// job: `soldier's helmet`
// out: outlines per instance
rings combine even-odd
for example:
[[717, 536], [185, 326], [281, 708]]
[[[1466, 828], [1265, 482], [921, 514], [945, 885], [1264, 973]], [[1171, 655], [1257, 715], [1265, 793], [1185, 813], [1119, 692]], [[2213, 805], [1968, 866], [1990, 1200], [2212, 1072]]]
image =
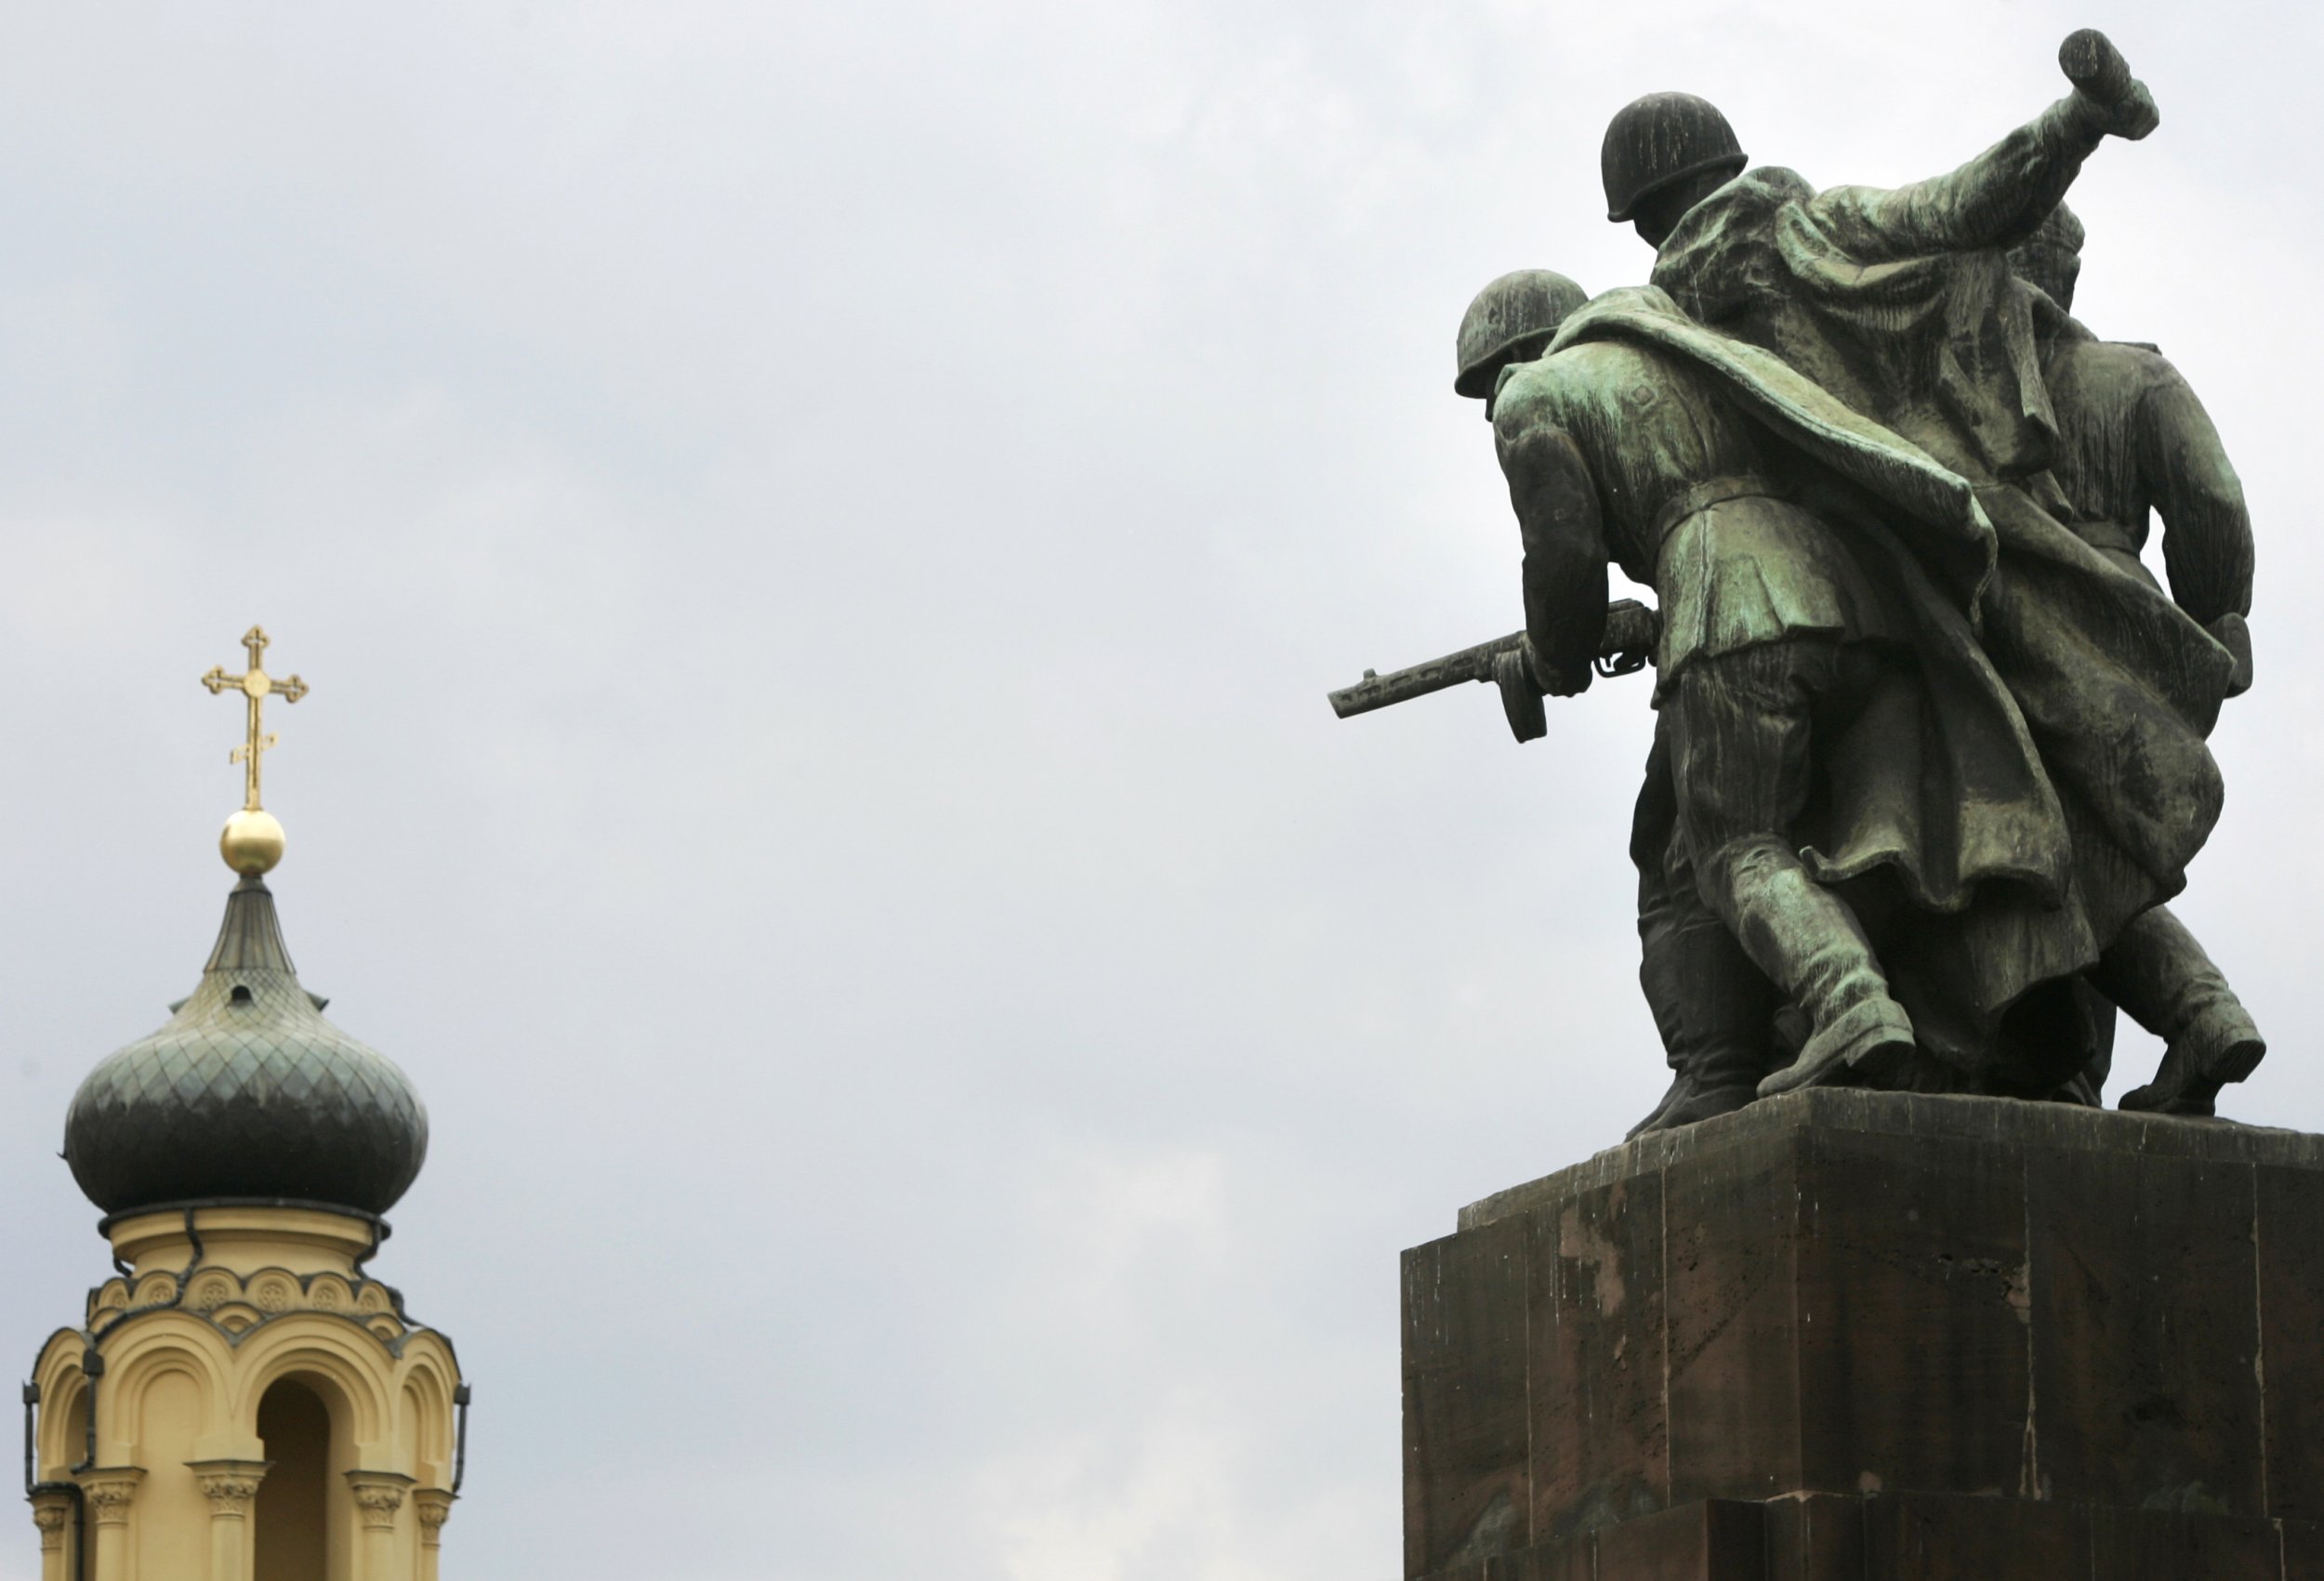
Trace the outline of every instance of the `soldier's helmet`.
[[1673, 91], [1645, 95], [1621, 109], [1609, 125], [1602, 148], [1602, 176], [1611, 222], [1630, 221], [1640, 200], [1699, 172], [1723, 167], [1738, 174], [1749, 163], [1728, 122], [1715, 106], [1697, 96]]
[[1458, 336], [1456, 393], [1479, 400], [1492, 393], [1499, 372], [1509, 363], [1536, 357], [1553, 336], [1563, 320], [1587, 301], [1587, 292], [1570, 278], [1548, 270], [1523, 270], [1505, 274], [1486, 285], [1473, 299], [1463, 317]]

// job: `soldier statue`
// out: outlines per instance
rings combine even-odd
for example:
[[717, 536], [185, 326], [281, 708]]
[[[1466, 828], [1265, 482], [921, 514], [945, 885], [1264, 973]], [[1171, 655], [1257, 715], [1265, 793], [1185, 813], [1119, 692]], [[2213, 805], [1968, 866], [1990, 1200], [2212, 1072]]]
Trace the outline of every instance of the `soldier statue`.
[[[1661, 713], [1633, 816], [1629, 852], [1639, 876], [1638, 902], [1642, 988], [1673, 1074], [1670, 1089], [1632, 1132], [1670, 1128], [1734, 1111], [1750, 1101], [1776, 1061], [1776, 1026], [1780, 996], [1723, 920], [1702, 900], [1680, 831], [1667, 713]], [[1526, 270], [1501, 276], [1480, 292], [1464, 316], [1458, 336], [1455, 392], [1483, 401], [1491, 419], [1501, 370], [1538, 357], [1565, 318], [1588, 299], [1580, 285], [1549, 270]], [[1496, 678], [1509, 689], [1538, 690], [1522, 665], [1506, 665]]]
[[[2043, 375], [2059, 433], [2050, 469], [2071, 509], [2064, 523], [2130, 576], [2155, 583], [2142, 558], [2153, 515], [2163, 521], [2163, 555], [2172, 599], [2236, 656], [2229, 696], [2250, 688], [2251, 663], [2248, 627], [2254, 567], [2251, 527], [2240, 483], [2208, 414], [2178, 371], [2151, 345], [2101, 340], [2070, 316], [2085, 233], [2079, 218], [2061, 202], [2032, 237], [2008, 254], [2015, 275], [2040, 293], [2036, 320]], [[2129, 922], [2091, 976], [2110, 1000], [2166, 1044], [2165, 1059], [2154, 1081], [2125, 1095], [2122, 1108], [2211, 1114], [2221, 1085], [2246, 1077], [2265, 1054], [2265, 1041], [2224, 974], [2167, 905], [2158, 904]]]
[[[2227, 692], [2248, 674], [2249, 529], [2216, 436], [2166, 363], [2129, 364], [2069, 320], [2070, 275], [2059, 285], [2063, 194], [2105, 137], [2143, 138], [2159, 120], [2151, 98], [2102, 36], [2082, 33], [2060, 53], [2072, 93], [1956, 172], [1899, 190], [1816, 189], [1789, 169], [1751, 167], [1720, 112], [1689, 95], [1651, 94], [1617, 115], [1601, 157], [1610, 214], [1657, 249], [1651, 284], [1581, 302], [1578, 287], [1534, 270], [1488, 286], [1462, 324], [1459, 391], [1485, 398], [1524, 545], [1525, 633], [1374, 686], [1388, 702], [1463, 676], [1498, 680], [1520, 738], [1538, 732], [1538, 696], [1579, 692], [1608, 653], [1607, 564], [1657, 590], [1656, 745], [1633, 822], [1644, 984], [1675, 1079], [1646, 1126], [1681, 1126], [1799, 1086], [1837, 1083], [2088, 1100], [2113, 1021], [2094, 987], [2167, 1039], [2165, 1066], [2132, 1106], [2209, 1113], [2220, 1084], [2247, 1075], [2265, 1047], [2222, 976], [2166, 909], [2218, 815], [2222, 786], [2205, 739]], [[2175, 604], [2134, 561], [2149, 501], [2162, 508]], [[2010, 248], [2026, 273], [2051, 265], [2048, 295], [2012, 273]]]

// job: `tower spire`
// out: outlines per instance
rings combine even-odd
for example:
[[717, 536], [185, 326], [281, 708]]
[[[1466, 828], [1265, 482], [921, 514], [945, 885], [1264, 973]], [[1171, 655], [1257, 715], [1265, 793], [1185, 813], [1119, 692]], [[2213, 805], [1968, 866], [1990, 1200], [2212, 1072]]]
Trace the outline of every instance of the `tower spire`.
[[157, 1030], [105, 1057], [81, 1083], [65, 1115], [62, 1155], [80, 1189], [99, 1210], [114, 1269], [42, 1349], [25, 1391], [26, 1491], [43, 1536], [42, 1576], [126, 1577], [132, 1569], [244, 1581], [254, 1576], [434, 1579], [443, 1528], [460, 1487], [468, 1388], [449, 1338], [415, 1320], [400, 1293], [368, 1271], [389, 1231], [383, 1219], [418, 1175], [428, 1149], [428, 1114], [410, 1079], [390, 1061], [334, 1025], [294, 971], [265, 872], [282, 853], [281, 828], [261, 807], [262, 699], [303, 696], [306, 683], [265, 674], [266, 633], [252, 627], [246, 673], [203, 678], [214, 695], [232, 686], [246, 701], [245, 800], [221, 836], [221, 851], [239, 874], [199, 982]]

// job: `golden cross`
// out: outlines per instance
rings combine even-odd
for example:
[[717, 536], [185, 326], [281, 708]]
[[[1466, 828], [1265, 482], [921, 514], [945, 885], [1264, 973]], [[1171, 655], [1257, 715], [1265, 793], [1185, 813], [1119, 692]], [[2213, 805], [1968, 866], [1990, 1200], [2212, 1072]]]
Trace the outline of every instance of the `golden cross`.
[[262, 652], [271, 642], [261, 627], [254, 626], [242, 639], [249, 654], [246, 673], [229, 677], [220, 666], [215, 666], [202, 678], [202, 682], [215, 696], [231, 687], [241, 691], [247, 702], [247, 736], [245, 744], [233, 749], [230, 760], [245, 764], [245, 811], [260, 811], [260, 761], [263, 752], [277, 745], [277, 737], [262, 731], [262, 702], [270, 693], [280, 694], [285, 703], [295, 704], [309, 692], [309, 687], [297, 674], [277, 682], [261, 668]]

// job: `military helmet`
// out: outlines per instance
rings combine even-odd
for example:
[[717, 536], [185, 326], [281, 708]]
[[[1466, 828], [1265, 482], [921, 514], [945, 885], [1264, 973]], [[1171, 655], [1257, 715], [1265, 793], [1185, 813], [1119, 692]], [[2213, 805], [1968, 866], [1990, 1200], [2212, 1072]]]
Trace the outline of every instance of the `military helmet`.
[[1609, 125], [1602, 148], [1602, 176], [1611, 222], [1628, 222], [1640, 200], [1699, 172], [1723, 167], [1739, 174], [1748, 161], [1728, 122], [1715, 106], [1697, 96], [1673, 91], [1645, 95], [1621, 109]]
[[1458, 336], [1456, 393], [1479, 400], [1490, 395], [1499, 373], [1507, 363], [1532, 359], [1553, 337], [1561, 322], [1587, 300], [1587, 292], [1570, 278], [1548, 270], [1523, 270], [1505, 274], [1486, 285], [1472, 302], [1462, 319]]
[[2084, 226], [2063, 201], [2056, 205], [2032, 236], [2008, 250], [2009, 266], [2015, 274], [2046, 293], [2062, 309], [2071, 311], [2085, 236]]
[[2065, 202], [2061, 201], [2052, 210], [2038, 228], [2032, 240], [2038, 244], [2053, 246], [2068, 253], [2079, 254], [2085, 244], [2086, 231], [2082, 223]]

